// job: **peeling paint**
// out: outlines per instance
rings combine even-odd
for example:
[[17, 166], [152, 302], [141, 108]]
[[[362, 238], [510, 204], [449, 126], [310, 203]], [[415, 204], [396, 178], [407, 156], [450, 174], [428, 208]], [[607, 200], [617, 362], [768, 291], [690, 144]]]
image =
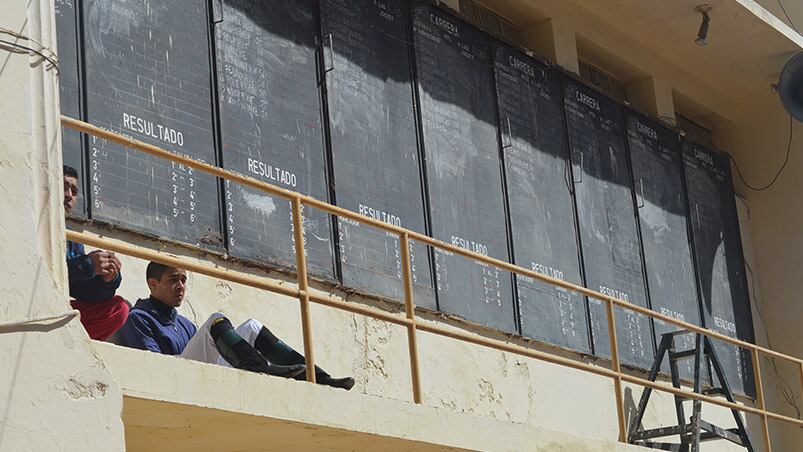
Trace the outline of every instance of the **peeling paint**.
[[94, 381], [86, 383], [79, 381], [75, 378], [70, 378], [67, 382], [67, 386], [63, 389], [71, 398], [76, 400], [89, 398], [93, 399], [105, 397], [109, 386], [105, 383], [98, 381]]

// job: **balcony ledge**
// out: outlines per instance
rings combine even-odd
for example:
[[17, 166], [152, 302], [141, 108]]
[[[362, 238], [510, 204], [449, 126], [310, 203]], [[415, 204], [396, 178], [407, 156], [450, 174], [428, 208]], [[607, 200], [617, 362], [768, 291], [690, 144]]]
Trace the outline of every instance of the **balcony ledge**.
[[612, 441], [582, 437], [525, 424], [509, 422], [360, 393], [356, 389], [350, 392], [296, 381], [266, 376], [98, 342], [94, 344], [99, 355], [124, 392], [123, 414], [127, 450], [384, 450], [526, 450], [541, 451], [574, 450], [597, 451], [624, 451], [641, 449]]

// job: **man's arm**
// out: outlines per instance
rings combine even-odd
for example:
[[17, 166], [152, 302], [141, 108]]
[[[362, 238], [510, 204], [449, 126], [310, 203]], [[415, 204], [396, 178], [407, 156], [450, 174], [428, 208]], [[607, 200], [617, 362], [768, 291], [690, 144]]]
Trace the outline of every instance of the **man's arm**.
[[82, 244], [68, 241], [68, 247], [66, 260], [68, 268], [68, 278], [70, 283], [89, 279], [95, 276], [95, 270], [93, 261], [90, 256], [85, 254], [84, 248]]
[[162, 353], [161, 349], [154, 337], [153, 330], [144, 317], [140, 315], [136, 311], [130, 313], [126, 322], [119, 331], [119, 341], [121, 345], [128, 347]]
[[83, 245], [70, 241], [67, 254], [67, 260], [71, 297], [81, 301], [92, 302], [106, 301], [113, 298], [121, 282], [121, 275], [120, 271], [122, 264], [114, 254], [103, 250], [97, 250], [85, 255]]

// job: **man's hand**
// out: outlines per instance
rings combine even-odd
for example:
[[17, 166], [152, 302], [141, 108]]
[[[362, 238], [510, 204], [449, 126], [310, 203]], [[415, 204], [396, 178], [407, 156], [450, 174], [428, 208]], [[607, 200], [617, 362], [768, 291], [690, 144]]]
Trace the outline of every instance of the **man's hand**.
[[100, 250], [95, 250], [87, 255], [92, 259], [95, 275], [100, 276], [105, 282], [109, 282], [115, 279], [119, 273], [122, 266], [121, 261], [111, 252]]

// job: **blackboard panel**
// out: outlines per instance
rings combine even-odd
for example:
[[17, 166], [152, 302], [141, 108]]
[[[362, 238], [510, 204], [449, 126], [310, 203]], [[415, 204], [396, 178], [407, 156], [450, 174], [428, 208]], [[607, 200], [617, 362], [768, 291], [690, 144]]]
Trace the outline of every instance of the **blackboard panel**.
[[[418, 88], [421, 111], [433, 237], [502, 260], [508, 261], [506, 222], [497, 133], [497, 115], [494, 96], [493, 63], [489, 39], [479, 31], [443, 11], [428, 5], [417, 5], [413, 13]], [[445, 252], [435, 252], [436, 279], [440, 309], [489, 326], [509, 331], [515, 330], [511, 277], [506, 272]]]
[[[706, 327], [731, 337], [750, 342], [754, 341], [748, 291], [729, 162], [728, 156], [685, 141], [682, 146], [693, 236], [694, 255], [697, 263], [697, 274], [702, 300], [704, 320]], [[725, 368], [729, 384], [734, 391], [752, 396], [756, 393], [750, 351], [714, 340], [720, 360]]]
[[[60, 108], [61, 114], [72, 118], [81, 119], [78, 44], [78, 32], [77, 27], [78, 13], [74, 0], [56, 0], [55, 5], [55, 10], [58, 52], [59, 58], [59, 80]], [[83, 162], [83, 151], [80, 132], [64, 127], [62, 131], [62, 148], [64, 164], [75, 168], [79, 174], [79, 197], [76, 205], [70, 214], [73, 217], [86, 219], [87, 215], [86, 206], [86, 194], [83, 189], [86, 181]]]
[[[677, 134], [655, 122], [632, 111], [626, 114], [628, 140], [648, 284], [652, 309], [665, 315], [697, 325], [701, 325], [699, 304], [688, 227], [687, 202], [683, 177], [680, 143]], [[656, 340], [660, 342], [661, 334], [678, 330], [677, 326], [656, 319], [654, 323]], [[693, 378], [693, 360], [686, 360], [678, 365], [683, 378]], [[675, 344], [683, 349], [694, 348], [694, 335], [679, 336]]]
[[[221, 117], [222, 161], [224, 167], [275, 185], [328, 201], [315, 47], [315, 12], [312, 1], [282, 0], [263, 1], [229, 0], [223, 3], [222, 20], [215, 27]], [[226, 184], [226, 212], [229, 252], [235, 256], [285, 267], [295, 267], [291, 202], [283, 198], [233, 184]], [[314, 274], [331, 279], [333, 275], [333, 251], [329, 216], [321, 211], [304, 209], [304, 226], [308, 269]]]
[[[210, 74], [206, 2], [202, 0], [175, 2], [164, 0], [95, 0], [85, 2], [83, 22], [86, 39], [87, 118], [90, 123], [156, 145], [173, 152], [211, 163], [215, 162], [211, 107]], [[214, 178], [185, 167], [102, 140], [91, 138], [89, 154], [91, 212], [93, 218], [196, 245], [214, 248], [222, 248], [217, 184]]]
[[[574, 208], [568, 172], [568, 151], [565, 139], [561, 75], [522, 53], [510, 48], [499, 48], [496, 52], [496, 80], [503, 151], [513, 239], [514, 262], [523, 267], [582, 286]], [[530, 278], [517, 276], [518, 302], [523, 335], [528, 337], [586, 353], [591, 352], [586, 303], [581, 293], [553, 286]]]
[[[623, 115], [619, 105], [590, 88], [573, 81], [566, 81], [564, 95], [576, 199], [587, 287], [640, 306], [648, 306], [643, 278], [642, 264], [632, 191], [632, 182], [624, 136], [625, 128]], [[648, 369], [654, 358], [651, 324], [648, 317], [620, 308], [615, 310], [616, 325], [621, 362]], [[606, 311], [603, 301], [589, 298], [589, 309], [595, 353], [602, 356], [610, 356]]]
[[[408, 49], [409, 35], [409, 11], [407, 2], [398, 0], [323, 0], [321, 6], [326, 66], [330, 69], [326, 74], [331, 144], [337, 204], [352, 211], [421, 233], [426, 233], [422, 186], [416, 134], [416, 127]], [[397, 300], [403, 300], [402, 262], [399, 241], [395, 235], [348, 220], [341, 220], [338, 225], [341, 269], [343, 285]], [[420, 245], [410, 246], [416, 304], [434, 309], [436, 305], [427, 247]]]

